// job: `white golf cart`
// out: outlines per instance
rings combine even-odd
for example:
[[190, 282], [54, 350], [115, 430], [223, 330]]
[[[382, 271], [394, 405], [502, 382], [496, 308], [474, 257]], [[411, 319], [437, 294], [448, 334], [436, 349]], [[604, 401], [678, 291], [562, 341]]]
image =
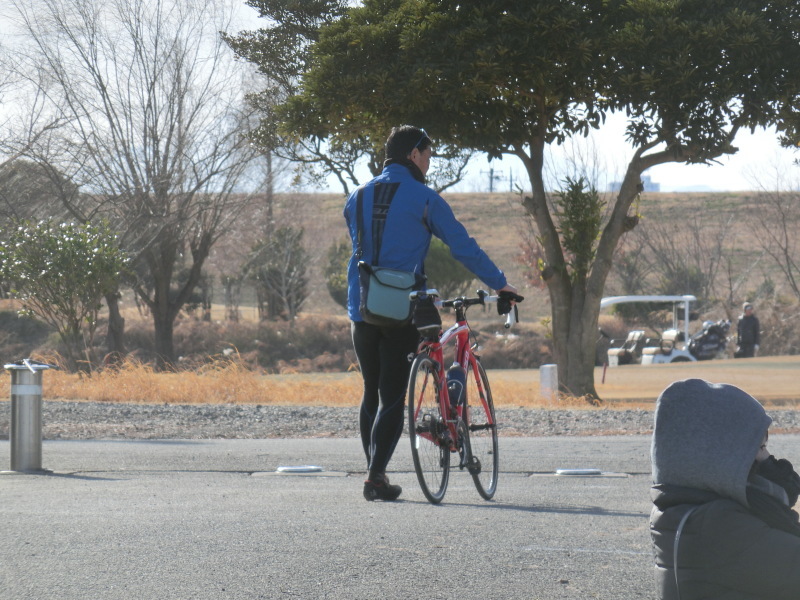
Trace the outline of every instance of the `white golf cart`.
[[[638, 330], [630, 332], [628, 338], [623, 346], [619, 348], [609, 348], [608, 353], [608, 366], [616, 366], [633, 362], [633, 357], [640, 353], [640, 361], [642, 365], [671, 363], [676, 362], [696, 362], [696, 358], [688, 351], [690, 304], [698, 299], [692, 295], [635, 295], [627, 296], [606, 297], [601, 300], [601, 309], [620, 303], [643, 302], [653, 302], [672, 303], [673, 321], [672, 328], [664, 331], [660, 339], [655, 341], [644, 338], [644, 331]], [[679, 309], [683, 307], [683, 329], [679, 328], [680, 319]]]

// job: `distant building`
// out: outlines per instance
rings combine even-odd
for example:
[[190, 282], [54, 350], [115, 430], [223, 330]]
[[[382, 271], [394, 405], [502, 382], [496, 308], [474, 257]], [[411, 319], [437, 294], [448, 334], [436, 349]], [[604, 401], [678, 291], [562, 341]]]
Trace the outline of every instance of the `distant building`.
[[[649, 192], [660, 192], [660, 184], [656, 182], [652, 181], [651, 176], [642, 176], [641, 179], [644, 187], [644, 191]], [[622, 183], [620, 182], [612, 182], [610, 186], [610, 192], [616, 192], [620, 191]]]

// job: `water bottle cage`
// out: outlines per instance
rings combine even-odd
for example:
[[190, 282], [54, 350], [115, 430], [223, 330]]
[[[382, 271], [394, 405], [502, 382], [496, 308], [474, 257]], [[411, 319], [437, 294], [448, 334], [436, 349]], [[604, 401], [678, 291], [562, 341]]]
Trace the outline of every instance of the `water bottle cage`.
[[448, 384], [448, 393], [450, 401], [451, 406], [455, 407], [461, 405], [463, 401], [463, 384], [458, 381], [453, 381]]
[[466, 373], [463, 368], [456, 364], [450, 368], [447, 374], [447, 388], [451, 407], [455, 407], [463, 405], [464, 401], [466, 378]]

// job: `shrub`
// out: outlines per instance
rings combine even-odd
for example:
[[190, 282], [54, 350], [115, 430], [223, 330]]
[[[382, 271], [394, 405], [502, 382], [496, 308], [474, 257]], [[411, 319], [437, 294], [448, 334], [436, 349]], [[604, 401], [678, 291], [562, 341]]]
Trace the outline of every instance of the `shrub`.
[[552, 362], [552, 348], [550, 340], [546, 338], [540, 327], [527, 327], [519, 326], [508, 332], [494, 325], [489, 325], [480, 329], [478, 336], [478, 344], [483, 349], [480, 353], [483, 366], [488, 369], [504, 369], [537, 368], [542, 365]]
[[[314, 319], [299, 319], [292, 322], [207, 322], [194, 319], [183, 319], [176, 322], [174, 342], [180, 370], [193, 370], [218, 361], [233, 360], [245, 367], [272, 373], [281, 372], [347, 371], [356, 362], [350, 337], [350, 322], [340, 318], [327, 319], [314, 316]], [[145, 363], [154, 361], [154, 337], [150, 323], [136, 322], [127, 327], [126, 340], [132, 356]]]
[[450, 250], [444, 242], [434, 237], [431, 241], [429, 251], [425, 259], [425, 273], [428, 279], [427, 287], [436, 288], [442, 298], [451, 298], [466, 293], [474, 279], [474, 275], [452, 256]]
[[273, 232], [267, 240], [257, 243], [253, 248], [249, 259], [243, 269], [261, 290], [263, 298], [268, 299], [268, 312], [270, 317], [279, 317], [291, 321], [297, 316], [308, 295], [308, 278], [307, 271], [309, 259], [308, 254], [303, 245], [304, 229], [291, 227], [282, 227]]
[[63, 344], [69, 369], [75, 370], [91, 357], [102, 297], [117, 289], [120, 277], [127, 268], [128, 259], [118, 246], [115, 235], [104, 222], [99, 225], [63, 223], [48, 220], [36, 223], [26, 222], [4, 232], [4, 241], [0, 243], [0, 279], [13, 283], [12, 292], [21, 302], [24, 311], [44, 321], [57, 330]]
[[4, 361], [10, 361], [29, 357], [40, 346], [45, 343], [55, 330], [43, 322], [31, 317], [19, 314], [15, 311], [0, 311], [0, 349]]
[[328, 291], [333, 300], [339, 305], [346, 309], [348, 300], [347, 270], [350, 257], [352, 253], [352, 245], [349, 238], [333, 243], [328, 250], [328, 261], [324, 271], [324, 275]]

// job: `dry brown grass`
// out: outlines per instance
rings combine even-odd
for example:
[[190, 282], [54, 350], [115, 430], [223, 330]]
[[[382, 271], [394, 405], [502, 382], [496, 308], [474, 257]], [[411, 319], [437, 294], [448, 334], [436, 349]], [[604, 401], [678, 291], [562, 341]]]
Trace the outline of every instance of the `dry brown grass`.
[[[78, 401], [174, 404], [248, 404], [353, 406], [358, 404], [361, 394], [361, 378], [358, 372], [335, 373], [263, 375], [242, 367], [234, 361], [218, 362], [196, 372], [157, 373], [149, 366], [131, 361], [116, 369], [107, 369], [85, 377], [51, 369], [43, 375], [44, 398]], [[603, 399], [602, 408], [633, 408], [652, 409], [660, 392], [672, 382], [694, 377], [737, 385], [770, 407], [796, 407], [800, 402], [800, 357], [765, 357], [743, 360], [726, 360], [670, 365], [641, 366], [637, 365], [608, 369], [603, 383], [602, 368], [597, 369], [595, 378], [597, 391]], [[534, 369], [488, 370], [496, 406], [516, 406], [528, 408], [578, 409], [593, 410], [592, 406], [583, 399], [564, 397], [553, 399], [541, 396], [539, 389], [539, 371]], [[10, 397], [10, 377], [0, 377], [0, 400]]]
[[[47, 370], [43, 376], [44, 396], [49, 399], [101, 402], [173, 404], [257, 404], [342, 405], [353, 404], [359, 392], [360, 380], [357, 374], [261, 375], [242, 367], [234, 362], [219, 362], [200, 370], [174, 373], [156, 373], [150, 365], [129, 361], [120, 367], [96, 372], [88, 376], [68, 373], [60, 370]], [[8, 398], [10, 383], [9, 378], [4, 378], [0, 384], [0, 396]]]
[[[150, 365], [129, 361], [120, 367], [96, 372], [88, 376], [68, 373], [61, 370], [48, 370], [42, 375], [45, 399], [97, 402], [173, 404], [247, 404], [353, 406], [359, 404], [361, 393], [361, 378], [358, 372], [265, 375], [246, 369], [234, 361], [218, 362], [200, 370], [175, 373], [156, 373]], [[552, 408], [590, 408], [584, 400], [563, 397], [557, 400], [545, 399], [539, 395], [538, 371], [525, 371], [531, 376], [520, 379], [510, 371], [490, 372], [493, 395], [498, 406], [547, 407]], [[2, 377], [0, 381], [0, 400], [10, 397], [10, 377]], [[51, 359], [38, 358], [46, 362], [56, 362]]]

